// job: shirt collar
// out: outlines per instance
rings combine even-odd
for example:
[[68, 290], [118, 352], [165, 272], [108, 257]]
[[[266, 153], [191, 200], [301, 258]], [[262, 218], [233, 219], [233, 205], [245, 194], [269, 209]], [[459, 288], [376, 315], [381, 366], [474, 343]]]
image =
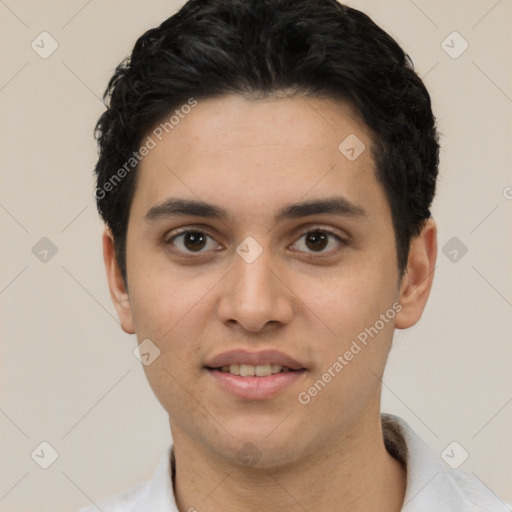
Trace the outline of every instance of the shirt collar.
[[179, 512], [176, 504], [173, 487], [175, 472], [175, 461], [173, 445], [171, 444], [166, 450], [160, 459], [156, 469], [147, 489], [146, 501], [147, 505], [146, 510], [154, 512]]
[[402, 418], [388, 414], [381, 415], [385, 443], [389, 453], [399, 460], [405, 463], [407, 472], [406, 483], [406, 490], [402, 512], [428, 512], [441, 509], [446, 512], [510, 512], [510, 508], [475, 476], [461, 470], [453, 470], [444, 463], [439, 455], [433, 452]]

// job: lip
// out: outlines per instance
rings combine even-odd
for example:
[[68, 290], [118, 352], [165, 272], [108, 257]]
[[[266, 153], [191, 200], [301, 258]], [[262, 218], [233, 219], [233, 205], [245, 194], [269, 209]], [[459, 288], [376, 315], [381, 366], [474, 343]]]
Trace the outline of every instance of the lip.
[[[267, 350], [256, 352], [252, 352], [240, 349], [225, 352], [215, 356], [206, 363], [205, 367], [210, 370], [233, 364], [243, 364], [255, 366], [270, 364], [276, 364], [294, 370], [305, 370], [304, 366], [293, 358], [282, 352], [275, 350]], [[267, 377], [258, 377], [258, 379], [264, 379]], [[244, 377], [245, 380], [251, 377]]]
[[305, 369], [274, 374], [264, 377], [243, 377], [214, 369], [207, 369], [207, 371], [223, 389], [239, 398], [249, 400], [262, 400], [272, 398], [287, 387], [301, 379], [306, 373]]
[[[275, 350], [267, 350], [256, 352], [239, 349], [222, 353], [209, 360], [205, 366], [206, 370], [225, 391], [239, 398], [249, 400], [260, 400], [272, 398], [286, 388], [304, 377], [307, 370], [301, 363], [285, 353]], [[255, 366], [270, 364], [276, 364], [288, 368], [293, 371], [282, 372], [263, 377], [244, 377], [220, 371], [220, 367], [232, 364], [243, 364]]]

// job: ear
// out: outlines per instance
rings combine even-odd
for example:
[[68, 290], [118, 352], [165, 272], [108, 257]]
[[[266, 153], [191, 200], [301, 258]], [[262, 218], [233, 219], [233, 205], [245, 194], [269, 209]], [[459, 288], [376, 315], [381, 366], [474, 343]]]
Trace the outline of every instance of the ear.
[[418, 236], [411, 240], [410, 248], [406, 270], [402, 278], [398, 300], [402, 306], [402, 310], [395, 316], [395, 327], [399, 329], [405, 329], [412, 326], [418, 322], [424, 310], [433, 282], [435, 265], [437, 256], [437, 228], [433, 219], [429, 218], [426, 222], [421, 232]]
[[133, 320], [130, 305], [128, 292], [125, 287], [121, 272], [118, 265], [117, 260], [115, 256], [113, 235], [108, 227], [105, 227], [102, 238], [103, 244], [103, 255], [111, 298], [118, 314], [123, 331], [129, 334], [134, 334]]

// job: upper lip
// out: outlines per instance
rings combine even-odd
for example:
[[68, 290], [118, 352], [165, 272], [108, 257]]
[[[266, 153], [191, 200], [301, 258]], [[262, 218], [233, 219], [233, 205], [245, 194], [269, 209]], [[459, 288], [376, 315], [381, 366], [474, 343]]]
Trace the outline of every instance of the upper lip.
[[233, 364], [242, 364], [256, 366], [270, 364], [274, 364], [294, 370], [300, 370], [305, 368], [303, 365], [288, 355], [276, 350], [267, 350], [256, 352], [252, 352], [242, 349], [237, 350], [233, 350], [219, 354], [208, 361], [205, 366], [209, 368], [219, 368]]

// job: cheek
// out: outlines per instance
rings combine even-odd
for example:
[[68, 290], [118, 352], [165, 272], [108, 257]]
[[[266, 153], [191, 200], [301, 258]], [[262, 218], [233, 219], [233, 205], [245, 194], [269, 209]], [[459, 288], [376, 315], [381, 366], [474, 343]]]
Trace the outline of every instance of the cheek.
[[[141, 274], [133, 279], [134, 284], [130, 299], [135, 328], [139, 342], [148, 338], [159, 348], [160, 354], [155, 363], [144, 368], [153, 388], [158, 387], [165, 389], [179, 387], [179, 383], [187, 384], [187, 389], [195, 383], [201, 369], [201, 361], [203, 360], [202, 345], [212, 314], [212, 306], [208, 291], [212, 291], [219, 276], [208, 274], [193, 277], [190, 273], [179, 271], [172, 271], [168, 268], [165, 273], [156, 271]], [[178, 382], [172, 382], [172, 377], [176, 378]]]
[[158, 340], [163, 341], [172, 336], [180, 325], [189, 321], [191, 315], [197, 317], [195, 310], [208, 287], [204, 279], [196, 278], [191, 279], [186, 273], [173, 271], [170, 267], [163, 271], [156, 267], [131, 275], [130, 288], [130, 299], [135, 328], [139, 338], [153, 336]]
[[384, 369], [393, 336], [393, 324], [396, 311], [393, 307], [395, 292], [393, 284], [394, 274], [386, 271], [387, 267], [375, 260], [369, 265], [369, 259], [360, 258], [357, 264], [339, 268], [321, 283], [316, 279], [301, 280], [298, 294], [304, 298], [311, 324], [306, 329], [315, 339], [309, 345], [313, 359], [317, 363], [304, 390], [306, 400], [310, 398], [314, 408], [331, 407], [347, 411], [352, 409], [356, 403], [364, 403], [372, 396]]
[[[311, 334], [318, 337], [310, 346], [314, 348], [316, 364], [298, 399], [300, 404], [306, 404], [306, 410], [313, 416], [324, 415], [326, 410], [331, 411], [333, 421], [347, 421], [356, 417], [358, 413], [379, 395], [378, 391], [393, 336], [393, 323], [396, 311], [393, 307], [393, 298], [383, 281], [369, 280], [364, 283], [359, 279], [341, 279], [332, 282], [327, 294], [311, 296], [311, 309], [315, 311], [329, 329], [323, 328], [315, 334], [315, 330], [310, 329]], [[317, 335], [321, 332], [328, 335]]]
[[201, 370], [201, 341], [204, 337], [204, 305], [201, 299], [205, 292], [199, 282], [192, 280], [174, 279], [169, 275], [165, 278], [160, 275], [158, 279], [144, 278], [144, 289], [139, 285], [132, 304], [134, 324], [139, 342], [148, 338], [158, 347], [159, 355], [151, 364], [143, 367], [147, 379], [153, 391], [166, 411], [181, 411], [190, 415], [199, 414], [194, 409], [194, 402], [185, 398], [198, 395], [197, 385]]
[[372, 265], [360, 258], [359, 263], [339, 267], [330, 271], [324, 278], [301, 276], [297, 278], [293, 287], [296, 294], [300, 297], [311, 320], [317, 323], [319, 328], [329, 340], [345, 342], [355, 337], [366, 328], [373, 325], [392, 305], [396, 295], [396, 291], [393, 282], [394, 277], [385, 266], [378, 265], [376, 260]]

